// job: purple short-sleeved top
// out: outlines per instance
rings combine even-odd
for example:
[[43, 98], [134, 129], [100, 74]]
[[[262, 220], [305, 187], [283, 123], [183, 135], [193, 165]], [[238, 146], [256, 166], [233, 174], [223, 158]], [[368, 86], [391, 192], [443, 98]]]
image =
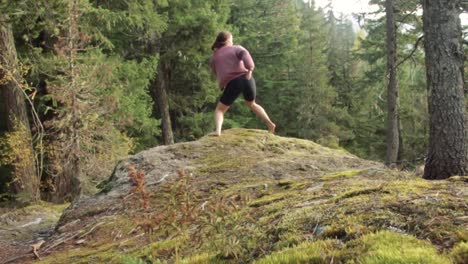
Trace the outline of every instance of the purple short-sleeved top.
[[211, 68], [216, 75], [220, 88], [224, 89], [228, 82], [248, 72], [253, 70], [255, 66], [252, 58], [249, 52], [243, 47], [239, 45], [233, 45], [231, 46], [225, 46], [220, 48], [215, 51], [211, 59]]

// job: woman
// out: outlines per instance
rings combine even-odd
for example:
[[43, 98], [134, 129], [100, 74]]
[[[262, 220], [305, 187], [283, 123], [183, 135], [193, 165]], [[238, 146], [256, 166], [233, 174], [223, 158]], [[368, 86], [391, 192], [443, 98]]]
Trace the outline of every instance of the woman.
[[267, 124], [269, 132], [274, 133], [276, 125], [271, 121], [263, 108], [259, 105], [255, 103], [256, 91], [255, 79], [251, 76], [254, 69], [254, 63], [252, 57], [246, 49], [238, 45], [233, 45], [232, 33], [224, 31], [219, 33], [212, 47], [214, 53], [211, 59], [211, 67], [217, 78], [219, 85], [223, 92], [215, 110], [215, 120], [216, 130], [209, 135], [220, 136], [225, 113], [240, 94], [242, 93], [246, 103], [254, 113], [262, 119]]

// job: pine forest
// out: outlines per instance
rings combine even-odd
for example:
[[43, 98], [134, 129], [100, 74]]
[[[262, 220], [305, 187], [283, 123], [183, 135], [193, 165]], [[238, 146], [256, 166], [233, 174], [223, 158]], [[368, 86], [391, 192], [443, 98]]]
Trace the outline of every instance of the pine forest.
[[[1, 212], [38, 204], [65, 204], [103, 192], [112, 177], [119, 174], [117, 164], [128, 157], [156, 147], [167, 147], [198, 141], [228, 139], [233, 131], [269, 130], [265, 122], [240, 95], [225, 114], [220, 139], [207, 136], [215, 130], [215, 112], [222, 93], [212, 68], [213, 44], [220, 32], [231, 32], [233, 45], [240, 45], [249, 52], [255, 64], [253, 72], [257, 90], [255, 102], [263, 107], [275, 125], [274, 136], [312, 141], [337, 153], [349, 153], [361, 159], [382, 164], [388, 171], [413, 173], [422, 182], [460, 177], [465, 180], [457, 180], [460, 188], [466, 187], [468, 171], [468, 66], [465, 62], [468, 48], [468, 23], [459, 16], [468, 12], [468, 2], [461, 0], [366, 0], [374, 9], [348, 15], [334, 11], [331, 0], [327, 7], [311, 0], [0, 0], [0, 198]], [[225, 254], [227, 263], [248, 263], [274, 250], [266, 247], [257, 252]], [[325, 262], [266, 261], [261, 263], [343, 263], [332, 259]], [[228, 155], [224, 143], [213, 143], [220, 156]], [[248, 136], [238, 142], [256, 148], [261, 140], [247, 141]], [[178, 248], [165, 259], [171, 263], [178, 263]], [[438, 263], [434, 262], [368, 262], [359, 261], [345, 263]], [[281, 154], [293, 145], [272, 146]], [[466, 224], [466, 202], [460, 219]], [[129, 172], [132, 176], [145, 166]], [[220, 165], [228, 162], [213, 158]], [[160, 263], [147, 261], [123, 263]], [[339, 166], [330, 161], [325, 166]], [[176, 151], [181, 159], [187, 156]], [[134, 182], [138, 188], [141, 179]], [[263, 160], [261, 154], [254, 159]]]

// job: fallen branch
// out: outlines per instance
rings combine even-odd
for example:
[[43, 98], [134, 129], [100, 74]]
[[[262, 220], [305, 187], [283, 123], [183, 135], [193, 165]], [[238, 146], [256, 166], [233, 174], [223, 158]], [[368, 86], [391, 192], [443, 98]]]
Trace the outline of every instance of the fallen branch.
[[82, 230], [77, 231], [71, 234], [69, 234], [64, 236], [53, 244], [47, 247], [43, 250], [44, 254], [45, 252], [49, 252], [52, 249], [68, 241], [77, 237], [81, 238], [93, 231], [95, 228], [96, 227], [104, 223], [105, 222], [99, 222], [97, 225], [94, 221], [94, 223], [90, 224], [85, 227], [86, 228], [94, 224], [95, 224], [91, 229], [83, 234], [81, 234]]
[[32, 249], [34, 255], [37, 259], [41, 260], [41, 259], [37, 251], [38, 250], [39, 250], [42, 244], [46, 242], [44, 240], [40, 240], [40, 241], [34, 244], [30, 245]]
[[72, 234], [68, 234], [68, 236], [65, 235], [65, 236], [57, 241], [53, 244], [47, 247], [43, 250], [44, 253], [48, 252], [52, 249], [63, 243], [68, 241], [74, 238], [78, 235], [79, 235], [79, 232], [76, 232]]
[[93, 232], [95, 228], [105, 223], [106, 222], [100, 222], [95, 225], [88, 231], [83, 234], [79, 235], [79, 238], [82, 238], [86, 236], [92, 232], [92, 230]]

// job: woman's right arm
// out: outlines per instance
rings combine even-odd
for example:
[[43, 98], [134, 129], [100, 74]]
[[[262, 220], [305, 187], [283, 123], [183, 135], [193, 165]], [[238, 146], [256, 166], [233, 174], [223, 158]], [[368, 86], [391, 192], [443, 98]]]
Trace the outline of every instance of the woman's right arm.
[[210, 59], [210, 67], [212, 71], [212, 72], [216, 77], [216, 70], [213, 57]]

